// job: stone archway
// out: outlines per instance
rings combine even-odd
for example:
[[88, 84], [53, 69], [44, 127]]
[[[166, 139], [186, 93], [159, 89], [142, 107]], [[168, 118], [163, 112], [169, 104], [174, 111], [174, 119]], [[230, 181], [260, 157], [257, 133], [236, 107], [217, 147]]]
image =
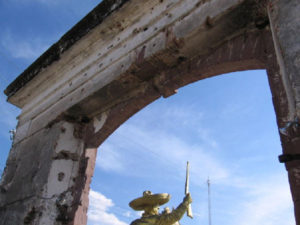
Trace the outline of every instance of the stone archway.
[[[14, 142], [1, 183], [0, 206], [1, 224], [86, 224], [89, 185], [93, 170], [97, 147], [125, 121], [135, 113], [161, 96], [166, 97], [175, 94], [177, 89], [192, 82], [229, 72], [253, 69], [267, 69], [269, 81], [279, 128], [283, 128], [280, 133], [284, 154], [299, 154], [299, 125], [297, 119], [299, 115], [299, 87], [298, 83], [299, 55], [297, 36], [299, 28], [297, 11], [300, 7], [296, 0], [291, 1], [219, 0], [198, 1], [194, 0], [156, 0], [105, 0], [36, 61], [5, 90], [9, 101], [22, 109]], [[295, 208], [296, 222], [300, 224], [299, 191], [299, 160], [286, 161]]]

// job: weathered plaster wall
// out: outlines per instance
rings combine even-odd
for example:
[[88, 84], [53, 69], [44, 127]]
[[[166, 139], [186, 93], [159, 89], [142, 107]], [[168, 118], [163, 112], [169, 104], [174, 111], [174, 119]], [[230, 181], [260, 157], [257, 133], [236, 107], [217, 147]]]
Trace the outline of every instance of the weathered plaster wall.
[[77, 197], [76, 192], [78, 177], [85, 175], [80, 173], [79, 168], [83, 161], [87, 160], [84, 151], [83, 139], [80, 135], [84, 130], [81, 130], [82, 126], [66, 122], [59, 122], [50, 127], [46, 128], [27, 139], [14, 146], [11, 150], [3, 178], [0, 184], [1, 188], [0, 197], [0, 224], [64, 224], [74, 218], [67, 215], [74, 213], [72, 207]]
[[52, 130], [44, 130], [35, 134], [29, 139], [24, 141], [11, 149], [3, 177], [0, 184], [1, 189], [0, 196], [0, 224], [22, 224], [26, 222], [27, 215], [35, 216], [35, 212], [37, 207], [35, 202], [43, 199], [42, 193], [44, 186], [48, 179], [49, 170], [52, 163], [52, 159], [54, 144], [60, 134], [56, 132], [57, 128]]

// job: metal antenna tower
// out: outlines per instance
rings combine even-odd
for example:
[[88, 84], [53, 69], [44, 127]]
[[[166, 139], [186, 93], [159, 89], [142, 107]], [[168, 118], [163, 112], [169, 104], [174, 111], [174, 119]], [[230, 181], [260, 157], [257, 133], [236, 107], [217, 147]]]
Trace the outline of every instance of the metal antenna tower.
[[207, 181], [208, 189], [208, 215], [209, 225], [212, 225], [211, 220], [211, 201], [210, 186], [210, 181], [209, 177]]

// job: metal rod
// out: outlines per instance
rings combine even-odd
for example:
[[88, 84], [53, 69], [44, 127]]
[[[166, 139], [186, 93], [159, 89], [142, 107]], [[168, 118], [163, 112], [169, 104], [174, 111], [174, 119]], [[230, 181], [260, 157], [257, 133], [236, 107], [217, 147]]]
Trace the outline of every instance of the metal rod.
[[211, 216], [211, 201], [210, 186], [210, 182], [209, 177], [207, 181], [208, 189], [208, 217], [209, 225], [212, 225]]

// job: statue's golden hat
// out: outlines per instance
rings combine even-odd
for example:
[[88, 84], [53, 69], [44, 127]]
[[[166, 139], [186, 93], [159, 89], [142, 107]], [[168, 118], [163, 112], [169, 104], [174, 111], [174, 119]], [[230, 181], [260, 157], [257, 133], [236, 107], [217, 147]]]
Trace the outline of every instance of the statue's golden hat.
[[170, 200], [171, 196], [170, 195], [166, 193], [156, 194], [152, 194], [152, 192], [150, 191], [144, 191], [142, 197], [135, 199], [129, 203], [129, 206], [133, 209], [137, 211], [140, 211], [145, 209], [146, 207], [151, 206], [158, 206], [162, 205], [166, 203]]

